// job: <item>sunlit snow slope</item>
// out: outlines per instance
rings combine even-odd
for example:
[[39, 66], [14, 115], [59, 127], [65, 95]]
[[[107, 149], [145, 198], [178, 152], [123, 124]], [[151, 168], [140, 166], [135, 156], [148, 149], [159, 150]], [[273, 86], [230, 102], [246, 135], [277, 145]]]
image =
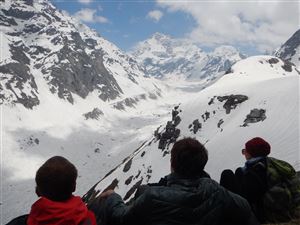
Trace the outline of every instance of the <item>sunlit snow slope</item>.
[[264, 137], [272, 146], [271, 155], [287, 161], [293, 165], [296, 169], [300, 169], [299, 148], [299, 73], [293, 65], [286, 68], [287, 64], [277, 58], [269, 56], [258, 56], [248, 58], [237, 63], [232, 67], [231, 72], [223, 77], [213, 85], [198, 93], [196, 97], [174, 108], [170, 122], [158, 128], [150, 138], [138, 149], [87, 193], [86, 199], [92, 198], [107, 187], [112, 187], [127, 200], [132, 196], [137, 186], [142, 183], [157, 182], [159, 178], [169, 173], [170, 150], [175, 140], [188, 136], [194, 137], [205, 144], [209, 152], [209, 161], [206, 167], [207, 172], [217, 181], [222, 170], [228, 168], [233, 169], [244, 164], [244, 159], [240, 152], [246, 141], [257, 136]]

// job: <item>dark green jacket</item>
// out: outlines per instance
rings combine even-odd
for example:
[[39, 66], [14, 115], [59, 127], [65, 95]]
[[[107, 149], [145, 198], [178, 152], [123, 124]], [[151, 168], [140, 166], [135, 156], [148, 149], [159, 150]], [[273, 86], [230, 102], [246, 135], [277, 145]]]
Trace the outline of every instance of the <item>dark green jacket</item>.
[[128, 206], [123, 201], [121, 197], [115, 193], [107, 198], [106, 207], [106, 214], [109, 225], [118, 225], [125, 224], [132, 225], [136, 224], [143, 225], [178, 225], [199, 224], [203, 225], [240, 224], [257, 224], [254, 218], [249, 205], [245, 199], [226, 190], [213, 180], [209, 178], [187, 179], [180, 178], [174, 174], [165, 177], [165, 185], [159, 186], [150, 186], [136, 199]]

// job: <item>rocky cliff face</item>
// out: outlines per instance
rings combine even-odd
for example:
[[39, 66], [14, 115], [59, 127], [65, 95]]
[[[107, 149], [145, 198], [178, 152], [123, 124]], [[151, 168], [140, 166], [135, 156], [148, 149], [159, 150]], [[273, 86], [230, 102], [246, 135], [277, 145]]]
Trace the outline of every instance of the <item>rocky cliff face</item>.
[[300, 29], [299, 29], [275, 52], [275, 56], [276, 56], [284, 60], [285, 60], [289, 61], [296, 65], [299, 70], [300, 68]]
[[[122, 97], [128, 93], [127, 84], [134, 86], [139, 86], [139, 92], [156, 91], [156, 87], [152, 84], [150, 78], [147, 85], [139, 84], [146, 79], [145, 70], [132, 58], [125, 54], [112, 44], [84, 25], [59, 11], [47, 0], [39, 1], [8, 1], [1, 3], [0, 16], [1, 35], [4, 48], [0, 64], [1, 84], [1, 96], [2, 103], [19, 103], [30, 109], [39, 104], [39, 92], [41, 92], [41, 82], [46, 84], [48, 91], [74, 104], [74, 94], [84, 98], [92, 92], [96, 92], [102, 101], [107, 101]], [[122, 79], [122, 85], [118, 79]]]

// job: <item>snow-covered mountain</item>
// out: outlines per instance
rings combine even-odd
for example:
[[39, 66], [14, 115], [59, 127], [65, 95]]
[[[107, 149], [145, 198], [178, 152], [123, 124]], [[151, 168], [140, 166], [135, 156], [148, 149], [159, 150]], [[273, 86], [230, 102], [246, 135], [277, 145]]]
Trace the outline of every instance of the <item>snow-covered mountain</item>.
[[7, 0], [0, 3], [0, 74], [1, 134], [3, 138], [1, 145], [1, 186], [4, 190], [0, 200], [1, 214], [1, 222], [6, 222], [15, 216], [29, 212], [31, 203], [36, 199], [34, 191], [34, 176], [37, 169], [46, 159], [54, 155], [61, 155], [66, 157], [76, 164], [80, 172], [78, 181], [77, 194], [81, 195], [87, 191], [94, 182], [128, 155], [146, 138], [151, 134], [153, 124], [162, 123], [164, 116], [172, 105], [175, 100], [170, 98], [162, 102], [158, 101], [168, 89], [159, 81], [152, 77], [147, 76], [144, 69], [131, 57], [121, 51], [117, 47], [74, 19], [58, 10], [47, 0], [29, 1], [21, 1]]
[[[34, 175], [37, 169], [45, 160], [54, 155], [62, 155], [74, 163], [79, 171], [76, 194], [83, 195], [101, 178], [106, 177], [86, 197], [98, 190], [102, 190], [109, 185], [118, 186], [116, 190], [129, 199], [139, 183], [154, 182], [169, 171], [169, 150], [176, 139], [185, 136], [194, 136], [205, 143], [210, 152], [210, 159], [207, 169], [216, 179], [223, 167], [235, 167], [243, 161], [238, 153], [245, 140], [254, 136], [263, 136], [272, 143], [274, 155], [287, 160], [298, 168], [300, 167], [297, 152], [299, 148], [299, 127], [295, 125], [299, 123], [299, 99], [297, 95], [299, 76], [294, 67], [275, 57], [254, 57], [238, 62], [230, 69], [230, 65], [242, 58], [236, 50], [227, 46], [221, 46], [211, 53], [205, 53], [195, 45], [182, 40], [177, 40], [158, 34], [156, 39], [166, 40], [164, 44], [149, 44], [149, 48], [132, 57], [121, 51], [114, 45], [87, 27], [64, 13], [59, 11], [47, 0], [0, 1], [0, 80], [1, 127], [2, 135], [1, 154], [2, 191], [0, 205], [4, 223], [17, 216], [29, 212], [31, 205], [36, 198], [35, 193]], [[167, 78], [172, 75], [177, 75], [187, 79], [164, 83], [152, 76]], [[145, 57], [152, 61], [145, 67], [141, 63]], [[219, 76], [225, 72], [229, 73], [218, 80]], [[215, 83], [207, 89], [207, 84]]]
[[170, 150], [175, 141], [183, 137], [192, 136], [204, 143], [209, 152], [209, 160], [205, 170], [217, 181], [222, 170], [228, 168], [233, 169], [243, 164], [244, 160], [240, 150], [244, 147], [244, 142], [259, 135], [272, 144], [271, 156], [278, 157], [291, 163], [296, 169], [300, 170], [299, 145], [299, 81], [300, 75], [293, 65], [287, 63], [278, 58], [270, 56], [255, 56], [237, 62], [228, 73], [211, 86], [201, 91], [193, 98], [174, 107], [167, 123], [163, 124], [153, 131], [153, 136], [148, 139], [118, 166], [110, 172], [94, 187], [85, 195], [87, 202], [108, 187], [113, 188], [127, 200], [133, 197], [135, 191], [138, 186], [149, 182], [157, 182], [159, 178], [169, 173]]
[[145, 74], [145, 70], [132, 58], [125, 54], [112, 44], [87, 27], [56, 9], [48, 0], [34, 1], [9, 1], [1, 2], [0, 18], [2, 51], [0, 64], [1, 84], [1, 102], [12, 104], [19, 103], [30, 109], [40, 104], [40, 94], [49, 92], [73, 104], [75, 95], [85, 99], [89, 94], [95, 94], [103, 101], [122, 100], [129, 97], [135, 97], [141, 95], [156, 97], [161, 93], [156, 81]]
[[155, 33], [152, 37], [137, 44], [131, 53], [137, 60], [139, 62], [143, 64], [150, 75], [161, 78], [168, 78], [181, 77], [185, 79], [208, 79], [213, 80], [221, 74], [224, 74], [231, 66], [231, 65], [245, 57], [241, 54], [232, 46], [220, 46], [210, 53], [205, 52], [189, 40], [181, 39], [174, 39], [169, 36], [159, 33]]
[[300, 71], [300, 29], [299, 29], [275, 52], [275, 56], [276, 56], [284, 60], [290, 61], [291, 62], [296, 65], [296, 66]]

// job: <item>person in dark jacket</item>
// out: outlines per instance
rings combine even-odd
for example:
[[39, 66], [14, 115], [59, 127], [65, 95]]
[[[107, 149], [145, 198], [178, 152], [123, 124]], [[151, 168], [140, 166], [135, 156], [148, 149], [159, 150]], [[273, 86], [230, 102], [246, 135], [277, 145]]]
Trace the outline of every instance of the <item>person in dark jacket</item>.
[[76, 188], [77, 170], [73, 164], [63, 157], [59, 156], [54, 156], [46, 161], [38, 170], [35, 177], [36, 185], [36, 193], [40, 198], [32, 205], [30, 214], [19, 217], [11, 221], [8, 225], [40, 225], [44, 224], [59, 225], [96, 225], [96, 221], [94, 213], [88, 209], [80, 197], [72, 195]]
[[291, 165], [284, 161], [269, 157], [268, 156], [271, 151], [271, 147], [269, 143], [260, 137], [256, 137], [246, 142], [245, 147], [242, 151], [242, 153], [245, 157], [246, 161], [245, 165], [236, 169], [235, 174], [230, 170], [224, 170], [221, 175], [220, 184], [227, 189], [242, 196], [247, 199], [253, 210], [256, 216], [261, 223], [272, 222], [286, 222], [292, 219], [296, 216], [296, 210], [300, 210], [300, 184], [295, 171]]
[[154, 185], [148, 185], [138, 194], [139, 196], [128, 205], [125, 204], [120, 195], [111, 190], [102, 193], [102, 196], [106, 198], [106, 221], [108, 225], [132, 225], [136, 224], [151, 225], [177, 225], [182, 224], [186, 225], [190, 224], [213, 225], [238, 224], [242, 225], [251, 224], [258, 224], [247, 201], [243, 198], [233, 193], [228, 191], [213, 180], [209, 178], [208, 174], [203, 170], [208, 160], [208, 153], [204, 146], [196, 140], [191, 138], [185, 138], [175, 143], [171, 151], [171, 174], [166, 176], [158, 183]]

